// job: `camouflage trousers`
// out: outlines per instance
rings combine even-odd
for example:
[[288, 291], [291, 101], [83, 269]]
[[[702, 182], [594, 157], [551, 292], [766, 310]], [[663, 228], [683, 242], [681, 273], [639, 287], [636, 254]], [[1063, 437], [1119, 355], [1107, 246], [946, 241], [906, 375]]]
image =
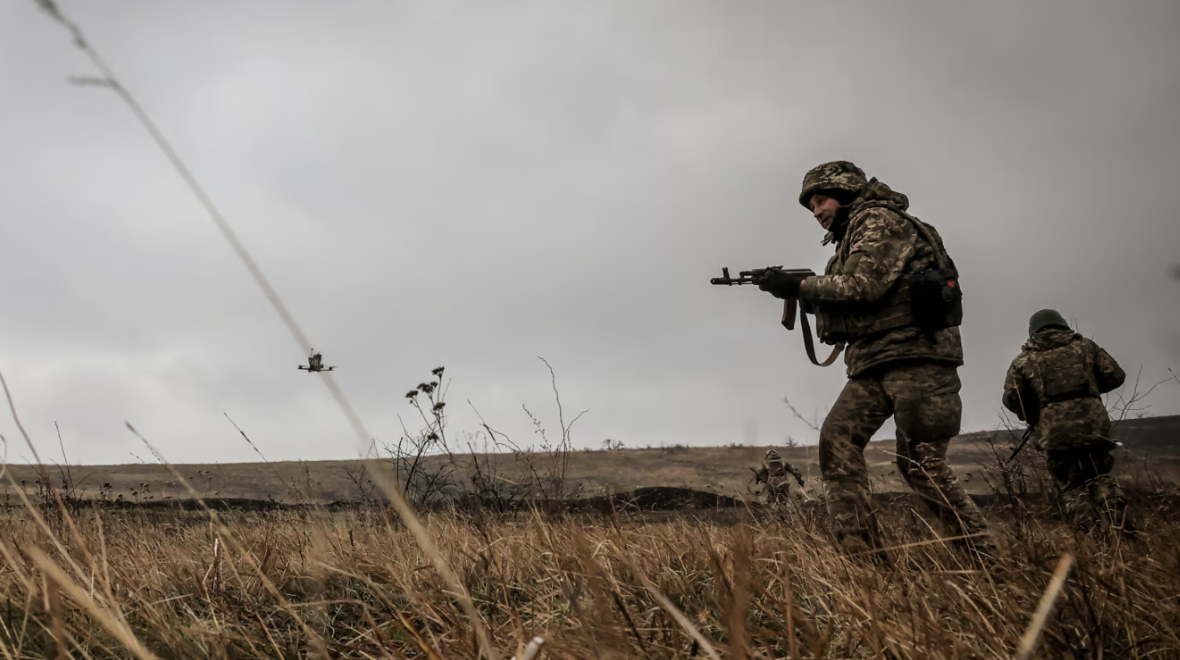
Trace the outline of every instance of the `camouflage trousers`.
[[1101, 531], [1111, 528], [1133, 531], [1127, 516], [1127, 501], [1124, 491], [1110, 473], [1114, 464], [1114, 459], [1106, 445], [1090, 448], [1077, 448], [1049, 451], [1046, 455], [1048, 466], [1055, 480], [1060, 505], [1067, 520], [1076, 527], [1084, 532]]
[[790, 497], [790, 481], [782, 477], [771, 477], [761, 492], [767, 504], [782, 504], [788, 502]]
[[990, 553], [994, 549], [987, 521], [973, 501], [965, 493], [946, 459], [949, 442], [960, 430], [962, 407], [960, 396], [961, 382], [954, 366], [931, 363], [910, 363], [886, 367], [864, 377], [850, 378], [822, 425], [819, 446], [820, 464], [832, 532], [844, 550], [853, 551], [883, 548], [883, 541], [870, 496], [864, 450], [873, 434], [892, 416], [897, 426], [897, 464], [906, 483], [941, 521], [953, 537], [978, 535], [956, 543]]

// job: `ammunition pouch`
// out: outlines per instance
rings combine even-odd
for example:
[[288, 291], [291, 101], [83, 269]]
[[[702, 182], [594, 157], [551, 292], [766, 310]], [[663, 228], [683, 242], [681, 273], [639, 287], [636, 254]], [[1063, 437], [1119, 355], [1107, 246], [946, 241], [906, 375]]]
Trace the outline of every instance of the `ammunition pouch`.
[[961, 325], [963, 315], [962, 294], [956, 271], [949, 269], [939, 268], [915, 274], [910, 279], [910, 295], [911, 311], [914, 324], [926, 331], [930, 332]]
[[815, 310], [816, 326], [816, 334], [821, 342], [830, 345], [849, 341], [843, 315], [822, 309], [819, 305], [813, 305]]
[[828, 344], [847, 343], [885, 331], [913, 325], [913, 320], [910, 301], [906, 301], [877, 307], [855, 313], [841, 309], [817, 310], [817, 334], [822, 342]]

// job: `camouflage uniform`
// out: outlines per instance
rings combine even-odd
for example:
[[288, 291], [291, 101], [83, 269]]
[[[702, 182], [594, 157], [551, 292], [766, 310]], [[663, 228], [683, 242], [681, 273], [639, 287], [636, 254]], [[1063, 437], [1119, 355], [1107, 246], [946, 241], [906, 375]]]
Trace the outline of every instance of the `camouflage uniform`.
[[1056, 484], [1059, 503], [1067, 520], [1084, 531], [1102, 530], [1110, 526], [1131, 531], [1126, 519], [1126, 495], [1110, 473], [1114, 464], [1110, 417], [1100, 397], [1125, 382], [1125, 372], [1108, 353], [1094, 342], [1071, 330], [1061, 315], [1052, 310], [1041, 310], [1030, 320], [1030, 337], [1011, 364], [1004, 383], [1003, 405], [1032, 426], [1031, 444], [1044, 453]]
[[827, 240], [838, 244], [823, 276], [804, 279], [798, 295], [806, 309], [816, 314], [818, 335], [826, 343], [846, 342], [845, 361], [849, 380], [823, 423], [820, 434], [820, 463], [833, 535], [847, 551], [881, 549], [883, 542], [869, 496], [869, 479], [863, 451], [872, 436], [892, 416], [897, 426], [897, 463], [905, 481], [956, 537], [975, 535], [955, 542], [989, 554], [994, 549], [988, 525], [978, 507], [964, 492], [946, 458], [949, 441], [959, 433], [962, 413], [958, 369], [964, 362], [958, 326], [930, 330], [919, 326], [912, 317], [909, 301], [910, 276], [934, 268], [941, 260], [954, 268], [936, 230], [906, 213], [908, 198], [875, 179], [866, 181], [863, 172], [850, 162], [838, 161], [819, 166], [806, 175], [800, 201], [806, 208], [815, 192], [847, 200], [843, 222], [837, 222]]
[[774, 449], [770, 449], [766, 453], [759, 467], [755, 472], [755, 482], [765, 484], [762, 493], [765, 497], [768, 504], [772, 504], [785, 501], [789, 493], [789, 483], [788, 474], [794, 477], [801, 488], [804, 484], [803, 476], [800, 471], [791, 464], [783, 459]]

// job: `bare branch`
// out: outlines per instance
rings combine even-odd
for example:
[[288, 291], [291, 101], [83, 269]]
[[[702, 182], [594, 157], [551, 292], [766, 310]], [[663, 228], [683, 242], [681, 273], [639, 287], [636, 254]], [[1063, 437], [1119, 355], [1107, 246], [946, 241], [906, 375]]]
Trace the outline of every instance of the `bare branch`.
[[820, 432], [820, 428], [817, 417], [809, 422], [791, 403], [787, 397], [784, 397], [783, 400], [794, 416], [810, 428], [818, 433]]

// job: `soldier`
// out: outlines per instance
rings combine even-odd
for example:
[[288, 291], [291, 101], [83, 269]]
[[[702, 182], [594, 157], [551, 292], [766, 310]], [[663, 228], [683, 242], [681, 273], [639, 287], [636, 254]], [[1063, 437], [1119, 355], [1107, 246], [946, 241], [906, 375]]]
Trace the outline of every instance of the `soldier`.
[[1123, 385], [1125, 372], [1108, 353], [1094, 342], [1071, 330], [1064, 318], [1056, 310], [1046, 309], [1033, 313], [1029, 323], [1029, 338], [1011, 364], [1004, 383], [1003, 405], [1030, 426], [1032, 446], [1045, 453], [1049, 469], [1054, 477], [1060, 507], [1069, 522], [1084, 531], [1099, 531], [1112, 528], [1134, 534], [1126, 513], [1126, 496], [1110, 473], [1114, 464], [1110, 417], [1099, 396]]
[[958, 367], [964, 363], [958, 326], [962, 311], [954, 266], [935, 229], [907, 213], [908, 198], [875, 179], [867, 180], [864, 171], [849, 161], [834, 161], [815, 167], [805, 175], [799, 201], [828, 233], [823, 243], [836, 242], [836, 254], [829, 260], [823, 276], [806, 277], [771, 269], [758, 286], [782, 299], [797, 298], [805, 310], [815, 313], [818, 338], [829, 345], [844, 344], [848, 380], [821, 427], [819, 446], [820, 465], [832, 530], [841, 548], [853, 554], [872, 550], [873, 558], [882, 559], [883, 540], [871, 503], [864, 447], [890, 416], [897, 425], [897, 464], [906, 483], [942, 521], [959, 544], [988, 560], [995, 550], [987, 521], [961, 487], [946, 460], [948, 442], [959, 433], [962, 413]]
[[762, 493], [765, 497], [768, 504], [785, 501], [789, 493], [789, 482], [786, 478], [788, 474], [792, 475], [801, 487], [805, 484], [800, 471], [788, 462], [782, 459], [775, 449], [768, 449], [758, 469], [751, 468], [755, 473], [755, 483], [765, 483]]

